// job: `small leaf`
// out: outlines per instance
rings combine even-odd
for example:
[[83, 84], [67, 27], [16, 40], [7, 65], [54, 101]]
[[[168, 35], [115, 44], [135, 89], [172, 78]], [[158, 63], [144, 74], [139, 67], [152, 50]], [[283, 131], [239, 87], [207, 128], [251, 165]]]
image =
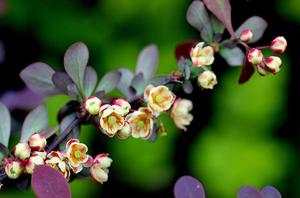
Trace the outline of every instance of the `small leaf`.
[[183, 87], [183, 91], [188, 94], [191, 94], [193, 91], [193, 86], [191, 82], [192, 81], [187, 80], [185, 82], [184, 80]]
[[184, 68], [184, 72], [185, 80], [189, 80], [191, 75], [191, 70], [189, 65], [187, 64], [185, 64]]
[[222, 22], [232, 37], [236, 37], [235, 33], [232, 26], [231, 17], [231, 6], [229, 0], [203, 0], [203, 2], [210, 11]]
[[48, 138], [54, 134], [54, 133], [58, 131], [59, 127], [60, 126], [55, 126], [51, 128], [48, 128], [39, 132], [39, 133], [47, 139]]
[[106, 73], [102, 78], [98, 84], [97, 89], [96, 87], [96, 92], [101, 91], [105, 91], [105, 93], [109, 93], [110, 92], [115, 88], [116, 88], [120, 81], [121, 77], [121, 73], [118, 71], [111, 71], [113, 72]]
[[280, 198], [282, 197], [279, 191], [275, 188], [271, 186], [266, 186], [262, 189], [261, 193], [262, 192], [264, 198]]
[[10, 138], [11, 122], [10, 114], [7, 108], [4, 104], [0, 102], [0, 121], [1, 119], [0, 126], [0, 144], [1, 142], [4, 146], [8, 147], [9, 139]]
[[67, 85], [67, 91], [69, 96], [75, 99], [76, 99], [81, 96], [80, 95], [80, 94], [78, 89], [76, 85], [74, 84], [71, 84]]
[[21, 130], [21, 137], [20, 141], [27, 141], [31, 135], [37, 132], [39, 132], [47, 128], [48, 124], [48, 114], [45, 106], [44, 105], [40, 105], [37, 107], [28, 114], [25, 119]]
[[166, 80], [170, 77], [166, 76], [156, 76], [155, 78], [151, 79], [149, 83], [147, 84], [153, 84], [157, 86], [163, 84], [165, 81], [166, 83]]
[[86, 98], [88, 98], [92, 94], [94, 90], [98, 79], [96, 71], [91, 67], [87, 67], [85, 72], [84, 83], [84, 93]]
[[31, 182], [32, 188], [35, 194], [38, 198], [71, 198], [71, 193], [70, 188], [68, 183], [62, 174], [55, 169], [45, 165], [36, 165], [35, 168], [34, 173], [33, 173]]
[[244, 59], [244, 65], [243, 63], [242, 69], [239, 80], [239, 84], [242, 84], [248, 81], [254, 73], [255, 70], [253, 65], [247, 60], [247, 58]]
[[133, 95], [132, 91], [130, 89], [131, 82], [134, 76], [132, 72], [126, 68], [122, 68], [118, 70], [121, 73], [121, 77], [119, 82], [117, 86], [118, 90], [120, 90], [125, 96], [129, 97]]
[[[73, 114], [70, 114], [63, 118], [60, 124], [60, 132], [62, 133], [76, 118], [76, 113], [71, 113]], [[67, 141], [73, 138], [79, 138], [77, 137], [81, 134], [80, 133], [79, 127], [75, 127], [69, 135], [68, 133], [68, 135], [60, 145], [60, 147], [63, 151], [65, 148], [65, 144], [66, 146]]]
[[181, 57], [186, 58], [190, 58], [190, 52], [191, 48], [195, 46], [199, 41], [186, 41], [182, 43], [180, 43], [180, 44], [176, 46], [175, 55], [178, 61], [179, 59], [180, 61]]
[[105, 92], [103, 91], [97, 91], [99, 92], [95, 92], [94, 96], [99, 97], [97, 98], [101, 99], [105, 96]]
[[81, 90], [83, 87], [84, 75], [87, 65], [89, 57], [89, 52], [87, 47], [84, 43], [80, 42], [75, 42], [77, 43], [72, 44], [67, 50], [64, 56], [64, 67], [67, 73], [79, 88]]
[[66, 94], [68, 94], [68, 91], [67, 86], [71, 84], [75, 84], [74, 83], [70, 77], [64, 72], [55, 72], [52, 77], [52, 80], [56, 88], [60, 90], [62, 92]]
[[132, 88], [134, 93], [136, 94], [134, 95], [139, 95], [143, 93], [145, 86], [145, 82], [144, 78], [143, 73], [138, 73], [137, 76], [136, 74], [132, 80], [130, 88]]
[[35, 92], [42, 95], [53, 95], [59, 93], [59, 92], [54, 85], [52, 81], [52, 76], [55, 72], [50, 66], [44, 63], [40, 62], [37, 62], [30, 65], [23, 69], [20, 73], [20, 77], [29, 88]]
[[144, 78], [145, 82], [149, 82], [149, 81], [155, 74], [157, 68], [158, 62], [158, 49], [156, 45], [149, 45], [144, 48], [143, 48], [138, 57], [137, 63], [136, 65], [136, 69], [135, 73], [137, 74], [142, 73]]
[[236, 35], [239, 36], [240, 36], [241, 32], [245, 29], [249, 29], [251, 30], [253, 34], [253, 38], [252, 39], [249, 43], [253, 43], [259, 40], [263, 35], [268, 25], [266, 21], [262, 18], [258, 16], [253, 16], [249, 18], [236, 30]]
[[210, 18], [211, 23], [213, 31], [216, 34], [223, 34], [225, 29], [225, 27], [221, 21], [213, 15], [211, 15]]
[[175, 185], [174, 188], [174, 192], [175, 198], [188, 198], [186, 197], [193, 198], [205, 198], [205, 191], [203, 186], [200, 181], [199, 181], [193, 177], [189, 176], [182, 176], [177, 180]]
[[251, 186], [243, 186], [245, 187], [241, 187], [238, 192], [237, 198], [264, 198], [262, 193], [255, 188]]
[[220, 55], [225, 59], [229, 66], [242, 66], [245, 57], [244, 52], [238, 47], [236, 47], [232, 49], [228, 48], [222, 48], [220, 51]]

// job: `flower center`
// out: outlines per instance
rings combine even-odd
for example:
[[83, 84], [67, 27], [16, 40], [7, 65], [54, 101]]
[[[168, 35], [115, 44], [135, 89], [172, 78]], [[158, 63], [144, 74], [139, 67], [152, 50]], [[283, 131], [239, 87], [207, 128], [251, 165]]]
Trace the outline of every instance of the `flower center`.
[[164, 99], [162, 95], [160, 94], [158, 95], [157, 95], [155, 99], [157, 103], [161, 103]]
[[82, 156], [81, 152], [77, 150], [77, 152], [76, 150], [74, 154], [76, 158], [80, 158]]
[[109, 124], [111, 125], [115, 124], [117, 119], [116, 118], [115, 116], [109, 116], [108, 121]]
[[138, 121], [137, 124], [137, 128], [140, 128], [138, 129], [144, 128], [144, 124], [145, 125], [143, 121]]

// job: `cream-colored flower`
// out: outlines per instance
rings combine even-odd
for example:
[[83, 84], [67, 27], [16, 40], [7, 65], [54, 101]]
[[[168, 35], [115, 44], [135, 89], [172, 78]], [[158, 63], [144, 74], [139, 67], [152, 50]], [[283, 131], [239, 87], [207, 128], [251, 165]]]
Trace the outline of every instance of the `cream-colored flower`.
[[8, 162], [5, 167], [5, 171], [7, 176], [12, 179], [17, 179], [23, 172], [24, 167], [22, 166], [21, 162], [17, 161], [14, 161], [12, 160]]
[[194, 65], [194, 66], [199, 67], [206, 65], [211, 65], [214, 61], [214, 51], [212, 47], [210, 46], [202, 47], [204, 46], [204, 42], [199, 42], [195, 47], [191, 49], [190, 54], [190, 56]]
[[186, 99], [180, 99], [180, 98], [176, 100], [174, 104], [171, 112], [171, 116], [176, 126], [180, 129], [181, 129], [185, 131], [187, 130], [186, 126], [190, 125], [191, 121], [193, 120], [193, 116], [189, 113], [191, 111], [193, 107], [193, 105], [191, 101]]
[[160, 86], [154, 87], [149, 91], [148, 102], [148, 108], [152, 110], [154, 115], [157, 116], [163, 111], [166, 111], [170, 109], [176, 97], [173, 93], [173, 92], [168, 89], [168, 87], [162, 85]]
[[147, 85], [147, 86], [144, 91], [144, 99], [147, 103], [148, 101], [148, 100], [151, 89], [153, 89], [155, 86], [151, 84]]
[[123, 109], [124, 115], [127, 115], [129, 112], [131, 108], [131, 105], [126, 101], [128, 100], [121, 98], [119, 98], [113, 101], [114, 106], [115, 105], [118, 105], [119, 106]]
[[120, 106], [116, 105], [103, 105], [104, 107], [102, 108], [101, 106], [99, 117], [100, 115], [100, 125], [102, 129], [103, 133], [107, 134], [109, 137], [113, 137], [118, 131], [122, 129], [125, 123], [123, 115], [124, 115], [124, 111], [123, 110]]
[[98, 182], [102, 184], [108, 180], [108, 176], [109, 170], [107, 169], [111, 166], [112, 160], [112, 159], [108, 157], [108, 154], [104, 153], [102, 154], [100, 154], [95, 157], [93, 164], [90, 168], [90, 172], [93, 179]]
[[30, 146], [32, 150], [40, 151], [44, 150], [45, 146], [46, 148], [47, 143], [46, 138], [38, 133], [34, 133], [36, 134], [31, 135], [28, 141], [29, 142], [29, 146]]
[[207, 70], [205, 71], [200, 74], [199, 74], [198, 78], [198, 82], [201, 87], [205, 89], [213, 89], [213, 88], [217, 83], [217, 79], [216, 75], [211, 71]]
[[45, 163], [43, 158], [37, 155], [36, 156], [32, 156], [29, 158], [27, 163], [25, 167], [26, 171], [28, 174], [32, 174], [34, 170], [36, 165], [44, 165]]
[[139, 138], [148, 139], [152, 133], [153, 127], [152, 111], [147, 108], [139, 108], [139, 110], [127, 115], [126, 117], [126, 121], [127, 121], [131, 129], [131, 133], [134, 138]]
[[14, 147], [13, 152], [14, 156], [21, 160], [25, 160], [29, 158], [31, 153], [31, 149], [29, 145], [27, 145], [29, 144], [25, 142], [21, 142], [19, 143]]
[[58, 151], [51, 151], [47, 156], [48, 159], [45, 162], [47, 165], [53, 168], [54, 168], [63, 174], [67, 181], [69, 181], [70, 177], [70, 167], [68, 165], [68, 159], [65, 157], [64, 157], [62, 153]]
[[125, 122], [125, 123], [122, 129], [117, 132], [117, 137], [120, 139], [127, 139], [131, 134], [131, 128], [129, 124], [127, 123], [129, 122]]

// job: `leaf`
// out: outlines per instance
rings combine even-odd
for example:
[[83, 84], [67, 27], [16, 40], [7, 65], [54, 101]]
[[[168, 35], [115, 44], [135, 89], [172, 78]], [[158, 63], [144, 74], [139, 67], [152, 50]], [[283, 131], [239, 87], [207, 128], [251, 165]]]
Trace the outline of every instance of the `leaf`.
[[[62, 133], [76, 118], [76, 113], [71, 113], [73, 114], [70, 114], [63, 118], [60, 124], [60, 132]], [[60, 147], [63, 151], [65, 148], [65, 144], [66, 146], [67, 141], [73, 138], [79, 138], [77, 137], [81, 134], [80, 133], [79, 127], [75, 127], [69, 135], [68, 133], [68, 135], [60, 145]]]
[[85, 72], [84, 83], [84, 93], [86, 98], [88, 98], [93, 92], [97, 83], [98, 78], [97, 75], [96, 71], [91, 67], [87, 67]]
[[62, 174], [55, 169], [45, 165], [37, 165], [32, 175], [31, 183], [33, 191], [38, 198], [71, 198], [71, 193], [70, 188], [68, 183]]
[[72, 44], [67, 50], [64, 56], [64, 67], [67, 73], [74, 82], [79, 88], [81, 91], [83, 87], [84, 75], [87, 65], [89, 57], [89, 52], [87, 47], [84, 43], [80, 42], [75, 42], [77, 43]]
[[121, 77], [119, 82], [117, 86], [118, 90], [120, 90], [125, 96], [129, 97], [133, 95], [133, 94], [129, 87], [130, 87], [131, 83], [132, 80], [134, 76], [132, 72], [126, 68], [121, 68], [118, 70], [121, 74]]
[[30, 65], [23, 69], [20, 73], [20, 78], [23, 80], [27, 87], [28, 87], [35, 92], [42, 95], [53, 95], [59, 93], [59, 92], [54, 85], [52, 81], [52, 76], [55, 72], [50, 66], [44, 63], [40, 62], [37, 62]]
[[4, 146], [8, 147], [9, 139], [10, 138], [11, 122], [10, 114], [7, 108], [4, 104], [0, 102], [0, 121], [1, 119], [0, 126], [0, 144], [1, 142]]
[[115, 88], [116, 88], [120, 81], [121, 77], [121, 73], [118, 71], [111, 71], [113, 72], [106, 73], [102, 78], [98, 84], [98, 85], [95, 92], [101, 91], [105, 91], [105, 93], [109, 93], [110, 92]]
[[187, 80], [185, 81], [184, 81], [183, 85], [183, 89], [185, 93], [190, 94], [193, 92], [193, 86], [191, 82], [192, 81]]
[[54, 133], [58, 131], [59, 127], [60, 126], [53, 126], [55, 127], [45, 129], [45, 130], [40, 131], [40, 134], [46, 138], [46, 139], [53, 135]]
[[226, 61], [229, 66], [242, 66], [244, 61], [245, 56], [243, 51], [238, 47], [236, 47], [231, 49], [229, 48], [223, 48], [220, 50], [220, 54]]
[[249, 29], [251, 30], [253, 34], [253, 38], [252, 39], [249, 43], [253, 43], [259, 40], [263, 35], [268, 25], [266, 21], [262, 18], [258, 16], [253, 16], [249, 18], [236, 30], [236, 35], [239, 36], [240, 36], [241, 32], [245, 29]]
[[138, 57], [137, 63], [136, 65], [136, 69], [135, 73], [137, 74], [142, 73], [144, 78], [145, 82], [149, 82], [149, 81], [155, 74], [157, 68], [158, 62], [158, 49], [156, 45], [149, 45], [144, 48], [143, 48]]
[[262, 193], [255, 188], [251, 186], [244, 186], [240, 188], [238, 192], [237, 198], [264, 198]]
[[139, 95], [143, 93], [145, 86], [145, 82], [144, 78], [143, 73], [137, 73], [139, 74], [135, 75], [131, 82], [131, 84], [130, 88], [134, 90], [131, 90], [136, 94], [134, 95]]
[[222, 22], [230, 34], [231, 36], [235, 38], [236, 36], [232, 26], [231, 17], [231, 6], [229, 0], [203, 0], [203, 2], [210, 11]]
[[243, 63], [242, 69], [239, 80], [239, 84], [242, 84], [248, 81], [254, 73], [255, 70], [253, 65], [249, 62], [248, 61], [246, 57], [244, 60], [244, 65]]
[[175, 55], [178, 61], [181, 57], [188, 58], [190, 58], [190, 52], [191, 48], [195, 46], [199, 41], [184, 41], [186, 42], [180, 43], [180, 44], [176, 46]]
[[28, 114], [25, 119], [21, 130], [21, 137], [20, 141], [27, 141], [31, 135], [37, 132], [39, 132], [47, 128], [48, 124], [48, 114], [45, 105], [40, 105], [37, 107]]
[[261, 193], [262, 192], [264, 198], [280, 198], [282, 197], [279, 191], [275, 188], [271, 186], [266, 186], [262, 189]]
[[187, 11], [186, 17], [189, 24], [195, 28], [200, 32], [203, 39], [209, 42], [213, 41], [212, 40], [213, 34], [209, 16], [205, 8], [203, 3], [200, 1], [193, 1], [189, 7]]
[[70, 77], [64, 72], [55, 72], [52, 77], [52, 80], [56, 88], [60, 90], [62, 92], [66, 94], [68, 94], [68, 91], [67, 86], [71, 84], [75, 84], [74, 83]]
[[175, 198], [188, 198], [186, 197], [193, 198], [205, 198], [205, 191], [203, 186], [200, 181], [199, 181], [193, 177], [189, 176], [182, 176], [177, 180], [175, 185], [174, 188], [174, 192]]
[[225, 29], [225, 27], [221, 21], [213, 15], [211, 15], [210, 18], [211, 23], [213, 31], [216, 34], [223, 34]]
[[67, 87], [68, 95], [73, 98], [76, 99], [81, 96], [80, 95], [80, 94], [78, 89], [76, 85], [74, 84], [69, 84]]

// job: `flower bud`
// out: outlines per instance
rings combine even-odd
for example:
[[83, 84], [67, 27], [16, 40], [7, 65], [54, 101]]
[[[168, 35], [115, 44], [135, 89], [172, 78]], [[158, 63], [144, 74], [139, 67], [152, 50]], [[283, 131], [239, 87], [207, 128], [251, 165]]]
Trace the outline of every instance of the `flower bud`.
[[252, 40], [253, 36], [253, 34], [251, 30], [249, 29], [245, 29], [241, 32], [240, 36], [240, 40], [246, 43]]
[[25, 167], [26, 171], [28, 174], [32, 174], [36, 165], [44, 165], [45, 163], [43, 158], [39, 156], [33, 156], [31, 157], [30, 157]]
[[120, 139], [127, 139], [131, 134], [131, 128], [130, 126], [126, 121], [122, 129], [117, 132], [117, 137]]
[[40, 151], [33, 151], [31, 154], [31, 156], [38, 156], [44, 159], [46, 159], [47, 154], [48, 153], [44, 150]]
[[99, 167], [101, 166], [97, 165], [93, 165], [90, 169], [90, 172], [93, 179], [98, 182], [102, 184], [103, 183], [107, 181], [108, 179], [108, 171], [109, 173], [108, 169], [103, 169]]
[[204, 46], [204, 42], [199, 42], [195, 47], [190, 50], [190, 56], [195, 67], [200, 67], [204, 65], [211, 65], [214, 61], [214, 49], [210, 46], [202, 47]]
[[31, 135], [29, 139], [29, 145], [31, 148], [31, 149], [39, 151], [45, 150], [44, 149], [46, 146], [47, 142], [45, 137], [37, 133], [32, 135]]
[[129, 112], [131, 108], [131, 106], [125, 99], [121, 98], [114, 100], [113, 103], [114, 105], [118, 105], [119, 106], [123, 109], [124, 113], [124, 115], [127, 115]]
[[86, 100], [84, 106], [86, 110], [87, 111], [92, 115], [97, 115], [99, 113], [101, 104], [102, 104], [102, 101], [98, 98], [94, 96], [91, 96], [87, 99]]
[[279, 36], [275, 38], [271, 43], [270, 47], [274, 52], [278, 54], [282, 54], [286, 49], [287, 45], [287, 42], [285, 38], [281, 36]]
[[108, 158], [109, 154], [105, 153], [102, 153], [98, 155], [94, 158], [94, 163], [97, 163], [101, 165], [99, 166], [103, 169], [109, 168], [111, 165], [113, 160], [109, 157]]
[[254, 48], [250, 50], [249, 51], [247, 57], [248, 61], [253, 64], [257, 64], [261, 63], [263, 59], [263, 55], [261, 51], [261, 50]]
[[18, 161], [10, 161], [5, 167], [5, 171], [8, 177], [12, 179], [16, 179], [22, 174], [23, 170], [23, 168], [20, 162]]
[[214, 85], [218, 84], [217, 83], [217, 80], [216, 75], [211, 71], [207, 70], [203, 72], [204, 73], [199, 74], [198, 78], [198, 82], [201, 87], [207, 89], [213, 89]]
[[257, 71], [261, 76], [265, 76], [270, 73], [266, 70], [266, 67], [264, 63], [263, 62], [257, 65]]
[[270, 72], [275, 74], [276, 73], [280, 71], [281, 66], [282, 62], [280, 58], [275, 56], [271, 56], [269, 57], [264, 60], [266, 67], [266, 69]]
[[15, 157], [16, 157], [21, 160], [24, 160], [30, 157], [31, 151], [31, 149], [28, 144], [24, 142], [21, 142], [17, 144], [14, 148], [13, 152]]

